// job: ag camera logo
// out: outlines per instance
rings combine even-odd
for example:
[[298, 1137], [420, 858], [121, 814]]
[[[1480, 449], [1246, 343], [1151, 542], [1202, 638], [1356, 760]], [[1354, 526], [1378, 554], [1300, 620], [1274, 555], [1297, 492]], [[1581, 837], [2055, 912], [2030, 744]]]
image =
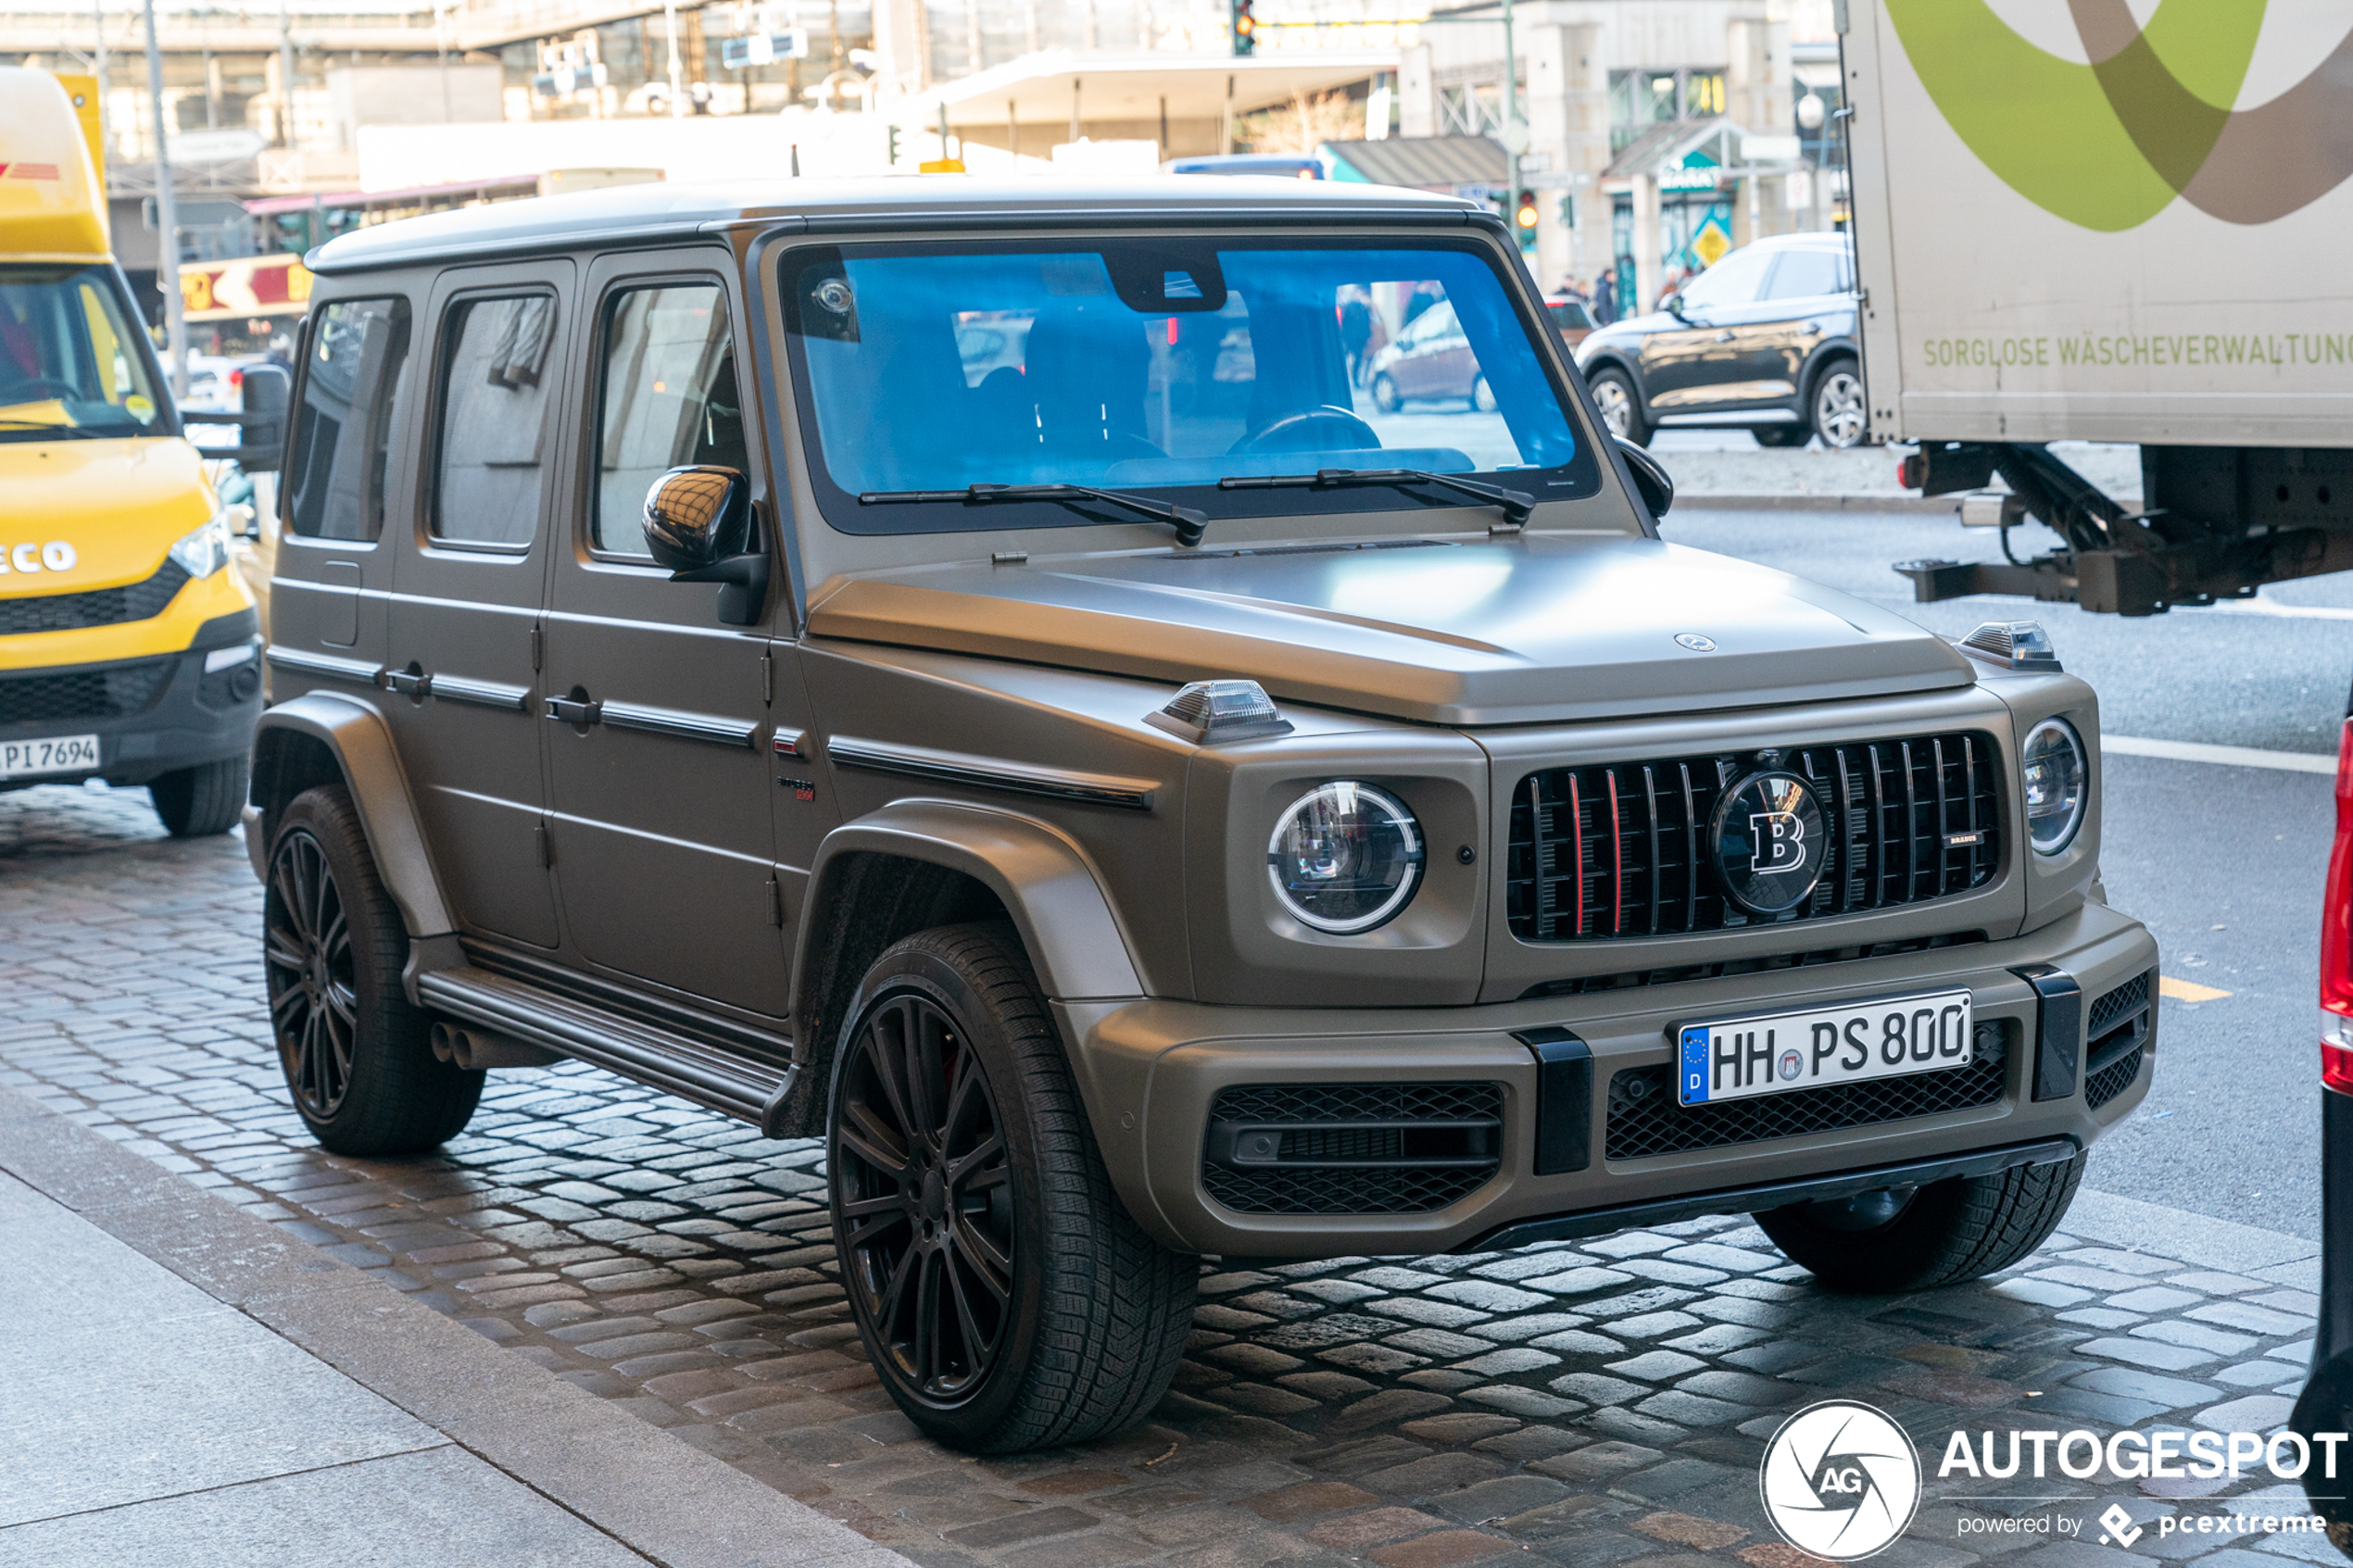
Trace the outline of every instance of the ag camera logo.
[[1856, 1401], [1830, 1400], [1808, 1406], [1787, 1420], [1769, 1440], [1760, 1469], [1760, 1493], [1768, 1519], [1790, 1544], [1817, 1557], [1840, 1562], [1857, 1561], [1881, 1551], [1901, 1537], [1916, 1513], [1922, 1486], [1917, 1449], [1904, 1429], [1884, 1412]]

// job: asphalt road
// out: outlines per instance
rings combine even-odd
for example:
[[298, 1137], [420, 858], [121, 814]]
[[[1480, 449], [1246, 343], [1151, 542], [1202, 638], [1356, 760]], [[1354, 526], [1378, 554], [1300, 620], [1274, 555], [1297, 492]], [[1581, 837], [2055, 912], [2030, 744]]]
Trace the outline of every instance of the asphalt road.
[[[2103, 874], [2111, 902], [2145, 920], [2159, 937], [2163, 974], [2231, 993], [2217, 1001], [2163, 1001], [2158, 1076], [2149, 1098], [2094, 1154], [2086, 1185], [2110, 1192], [2311, 1238], [2319, 1233], [2318, 1098], [2314, 1027], [2319, 902], [2334, 822], [2331, 780], [2323, 774], [2109, 754], [2106, 760]], [[1669, 515], [1667, 538], [1786, 570], [1874, 600], [1936, 631], [1958, 636], [1985, 620], [2038, 619], [2051, 633], [2063, 662], [2098, 690], [2105, 734], [2332, 755], [2353, 670], [2353, 577], [2329, 577], [2266, 591], [2258, 604], [2179, 611], [2143, 621], [2086, 614], [2070, 606], [1984, 596], [1919, 606], [1888, 563], [1906, 558], [1999, 559], [1996, 539], [1925, 515], [1688, 510]], [[2050, 547], [2053, 536], [2032, 527], [2013, 533], [2020, 556]]]

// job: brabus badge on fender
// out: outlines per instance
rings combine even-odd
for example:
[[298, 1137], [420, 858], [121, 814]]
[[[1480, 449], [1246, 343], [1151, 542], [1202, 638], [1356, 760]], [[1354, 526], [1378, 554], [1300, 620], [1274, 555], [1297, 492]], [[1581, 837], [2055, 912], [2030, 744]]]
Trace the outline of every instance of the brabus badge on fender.
[[1812, 895], [1828, 859], [1827, 819], [1809, 783], [1794, 773], [1775, 771], [1752, 773], [1727, 791], [1714, 814], [1710, 842], [1718, 873], [1734, 902], [1754, 913], [1773, 914], [1792, 909]]

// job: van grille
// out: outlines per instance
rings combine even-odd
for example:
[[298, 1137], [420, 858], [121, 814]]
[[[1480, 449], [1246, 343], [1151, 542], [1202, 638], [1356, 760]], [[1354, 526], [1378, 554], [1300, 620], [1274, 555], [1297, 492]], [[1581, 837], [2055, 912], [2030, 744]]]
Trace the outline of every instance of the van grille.
[[162, 659], [65, 673], [0, 677], [0, 724], [117, 719], [140, 711], [150, 703], [170, 672], [174, 660]]
[[1508, 928], [1521, 941], [1552, 942], [1677, 935], [1919, 904], [1971, 891], [1991, 882], [2001, 865], [1994, 745], [1984, 734], [1951, 734], [1840, 746], [1784, 749], [1775, 764], [1811, 780], [1834, 832], [1828, 862], [1809, 900], [1773, 917], [1749, 914], [1728, 901], [1707, 860], [1707, 826], [1723, 792], [1765, 761], [1754, 751], [1546, 770], [1527, 775], [1514, 793], [1506, 870]]
[[1991, 1105], [2003, 1098], [2007, 1081], [2005, 1063], [2016, 1025], [2005, 1021], [1979, 1022], [1972, 1033], [1976, 1057], [1965, 1066], [1903, 1076], [1682, 1107], [1677, 1102], [1670, 1064], [1622, 1070], [1612, 1076], [1609, 1089], [1604, 1149], [1608, 1160], [1629, 1160], [1822, 1133]]
[[76, 629], [146, 620], [160, 614], [188, 580], [188, 574], [176, 561], [169, 560], [147, 580], [129, 584], [79, 593], [0, 598], [0, 635]]

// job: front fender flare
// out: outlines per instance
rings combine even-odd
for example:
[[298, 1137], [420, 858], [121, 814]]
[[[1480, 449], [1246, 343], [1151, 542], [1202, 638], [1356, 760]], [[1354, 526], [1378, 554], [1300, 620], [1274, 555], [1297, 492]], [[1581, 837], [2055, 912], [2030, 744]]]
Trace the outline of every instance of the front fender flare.
[[824, 912], [832, 885], [848, 857], [865, 852], [934, 864], [969, 875], [989, 888], [1001, 902], [1022, 938], [1045, 995], [1057, 999], [1133, 997], [1144, 995], [1142, 971], [1092, 865], [1075, 841], [1044, 822], [1010, 811], [944, 800], [900, 800], [833, 830], [821, 844], [811, 871], [794, 970], [800, 986], [810, 984], [815, 949], [827, 925]]
[[[380, 875], [412, 939], [451, 935], [457, 929], [444, 899], [395, 744], [381, 716], [368, 706], [333, 694], [313, 692], [268, 708], [261, 716], [254, 743], [258, 778], [272, 750], [273, 736], [302, 735], [323, 745], [334, 758], [366, 835]], [[266, 846], [255, 859], [266, 858]]]

